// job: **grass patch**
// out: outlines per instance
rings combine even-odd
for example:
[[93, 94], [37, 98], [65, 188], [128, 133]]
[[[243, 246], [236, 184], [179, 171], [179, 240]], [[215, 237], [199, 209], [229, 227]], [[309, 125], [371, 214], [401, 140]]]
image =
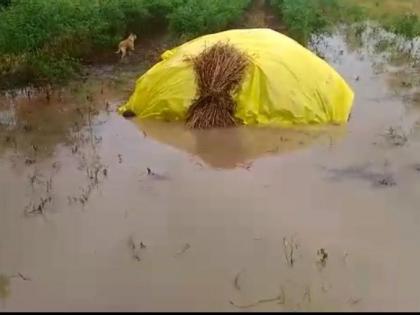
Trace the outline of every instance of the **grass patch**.
[[0, 0], [0, 89], [9, 89], [14, 87], [54, 85], [65, 83], [79, 74], [84, 61], [99, 52], [114, 50], [119, 41], [129, 33], [134, 32], [141, 36], [152, 33], [157, 27], [168, 27], [176, 35], [182, 34], [189, 37], [222, 29], [239, 18], [251, 0], [216, 0], [212, 1], [190, 0], [29, 0]]
[[365, 15], [364, 11], [361, 7], [352, 5], [345, 1], [341, 0], [271, 0], [271, 4], [274, 9], [279, 15], [288, 28], [290, 35], [303, 44], [307, 44], [312, 34], [329, 31], [334, 25], [340, 22], [347, 21], [355, 22], [363, 19]]
[[339, 23], [352, 23], [361, 21], [365, 19], [371, 19], [379, 21], [383, 27], [390, 31], [410, 39], [420, 35], [420, 1], [416, 0], [312, 0], [271, 0], [271, 4], [288, 28], [291, 36], [303, 44], [307, 44], [311, 35], [314, 34], [331, 30], [333, 26]]
[[407, 38], [412, 38], [420, 36], [420, 1], [416, 0], [346, 0], [349, 4], [358, 6], [364, 9], [368, 16], [373, 19], [378, 20], [386, 29], [399, 35], [401, 35]]
[[420, 16], [420, 1], [416, 0], [345, 0], [353, 5], [357, 5], [366, 9], [371, 17], [380, 17], [384, 15], [403, 15], [407, 13], [414, 13]]
[[174, 33], [186, 35], [189, 37], [197, 36], [202, 34], [215, 32], [224, 29], [242, 17], [245, 10], [250, 4], [252, 0], [213, 0], [209, 1], [199, 0], [185, 1], [184, 5], [177, 6], [173, 12], [169, 17], [170, 28]]

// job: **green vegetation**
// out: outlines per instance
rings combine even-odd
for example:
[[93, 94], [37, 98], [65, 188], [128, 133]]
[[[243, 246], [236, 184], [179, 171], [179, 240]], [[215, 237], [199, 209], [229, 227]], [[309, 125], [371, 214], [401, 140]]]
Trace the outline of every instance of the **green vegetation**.
[[81, 65], [86, 58], [102, 51], [114, 51], [118, 42], [130, 32], [134, 32], [139, 35], [151, 33], [156, 28], [169, 26], [173, 34], [191, 36], [221, 29], [233, 22], [242, 15], [250, 0], [211, 1], [191, 0], [28, 0], [0, 0], [0, 89], [21, 86], [40, 86], [64, 83], [78, 73]]
[[364, 9], [369, 17], [378, 21], [388, 30], [395, 33], [409, 38], [413, 38], [420, 35], [420, 1], [416, 0], [397, 0], [399, 1], [391, 0], [345, 0], [353, 5], [357, 5]]
[[351, 4], [360, 6], [367, 10], [370, 16], [375, 17], [379, 17], [389, 15], [402, 15], [408, 13], [414, 13], [420, 16], [420, 1], [416, 0], [345, 0]]
[[11, 1], [12, 0], [0, 0], [0, 8], [2, 7], [6, 7], [10, 5]]
[[[116, 46], [128, 33], [133, 32], [142, 37], [149, 36], [156, 30], [168, 29], [174, 36], [182, 36], [186, 39], [206, 33], [214, 32], [225, 29], [242, 17], [252, 0], [50, 0], [0, 0], [0, 90], [15, 87], [31, 86], [38, 87], [62, 84], [79, 74], [83, 63], [87, 62], [99, 53], [113, 56]], [[351, 23], [370, 18], [380, 21], [385, 28], [408, 38], [420, 36], [420, 0], [267, 0], [286, 26], [290, 35], [305, 45], [313, 33], [327, 32], [339, 23]]]
[[309, 39], [311, 34], [328, 31], [333, 26], [339, 23], [351, 23], [360, 21], [364, 19], [374, 19], [381, 23], [386, 29], [408, 38], [413, 38], [420, 35], [420, 1], [416, 0], [402, 0], [398, 1], [384, 0], [379, 1], [375, 0], [271, 0], [272, 5], [288, 28], [291, 36], [305, 45]]
[[306, 44], [310, 38], [311, 34], [329, 31], [331, 27], [340, 22], [353, 22], [361, 20], [364, 16], [364, 12], [359, 6], [351, 5], [345, 1], [341, 0], [271, 0], [271, 4], [280, 16], [287, 27], [290, 35], [300, 42]]
[[170, 22], [170, 29], [177, 33], [193, 36], [218, 31], [226, 27], [230, 24], [241, 18], [245, 10], [250, 4], [251, 0], [198, 0], [193, 1], [184, 1], [187, 5], [181, 5], [175, 8], [174, 12], [169, 16]]
[[403, 36], [407, 38], [413, 38], [420, 35], [420, 17], [413, 13], [406, 13], [408, 14], [392, 16], [388, 16], [382, 19], [382, 23], [385, 28], [390, 31]]

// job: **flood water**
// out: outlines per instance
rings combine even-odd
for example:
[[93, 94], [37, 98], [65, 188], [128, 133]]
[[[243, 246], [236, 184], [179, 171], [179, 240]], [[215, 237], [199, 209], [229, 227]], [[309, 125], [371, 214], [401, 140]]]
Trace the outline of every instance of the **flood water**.
[[[376, 50], [390, 35], [382, 34], [380, 43], [372, 41], [372, 31], [368, 29], [316, 39], [314, 47], [345, 77], [357, 95], [349, 126], [287, 129], [259, 128], [241, 128], [225, 131], [191, 132], [181, 124], [124, 119], [115, 113], [116, 107], [128, 98], [142, 69], [97, 72], [87, 81], [70, 87], [47, 103], [43, 96], [5, 96], [0, 99], [0, 311], [268, 311], [296, 310], [311, 311], [419, 311], [420, 219], [420, 85], [417, 66], [413, 61], [419, 45], [406, 49], [403, 40], [390, 49]], [[405, 58], [394, 58], [396, 48]]]

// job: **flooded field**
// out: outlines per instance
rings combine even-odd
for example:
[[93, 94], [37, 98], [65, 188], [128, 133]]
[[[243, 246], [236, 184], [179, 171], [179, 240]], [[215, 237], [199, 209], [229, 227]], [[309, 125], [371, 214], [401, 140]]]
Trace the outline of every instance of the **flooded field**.
[[192, 132], [181, 124], [123, 119], [114, 111], [132, 92], [136, 77], [145, 70], [146, 65], [93, 68], [90, 78], [53, 95], [49, 103], [43, 95], [5, 95], [0, 101], [0, 311], [280, 311], [412, 311], [420, 309], [418, 286], [420, 282], [418, 243], [420, 239], [420, 115], [419, 41], [408, 43], [377, 28], [356, 26], [328, 37], [315, 38], [312, 47], [344, 76], [357, 94], [354, 109], [349, 126], [287, 129], [241, 128], [226, 131]]

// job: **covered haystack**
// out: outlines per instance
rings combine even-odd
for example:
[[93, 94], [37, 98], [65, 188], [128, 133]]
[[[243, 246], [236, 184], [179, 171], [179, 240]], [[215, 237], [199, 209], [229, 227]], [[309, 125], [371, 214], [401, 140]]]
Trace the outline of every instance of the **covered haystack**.
[[130, 112], [142, 119], [157, 119], [165, 121], [182, 121], [192, 128], [228, 127], [239, 123], [246, 125], [289, 127], [293, 125], [332, 124], [346, 124], [353, 105], [354, 94], [351, 88], [341, 76], [329, 64], [289, 37], [269, 29], [244, 29], [242, 30], [231, 30], [199, 37], [163, 53], [160, 61], [138, 78], [135, 90], [126, 103], [119, 107], [118, 111], [123, 114]]
[[248, 59], [245, 54], [238, 50], [232, 45], [227, 43], [219, 42], [204, 50], [197, 56], [191, 59], [196, 78], [197, 91], [198, 97], [194, 100], [187, 113], [186, 123], [190, 128], [201, 129], [232, 127], [236, 125], [238, 120], [234, 117], [236, 104], [232, 97], [232, 95], [240, 85], [245, 75], [245, 71], [248, 64]]

